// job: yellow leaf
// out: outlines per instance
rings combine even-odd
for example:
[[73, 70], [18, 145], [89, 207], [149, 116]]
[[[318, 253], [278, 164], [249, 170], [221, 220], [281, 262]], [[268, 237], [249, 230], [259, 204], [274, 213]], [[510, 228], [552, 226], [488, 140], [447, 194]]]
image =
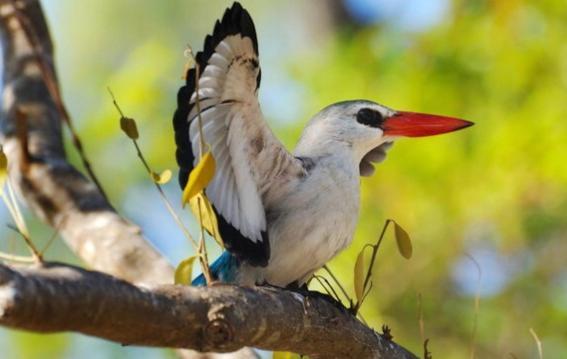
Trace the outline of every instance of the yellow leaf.
[[184, 52], [184, 56], [188, 59], [187, 60], [184, 66], [182, 78], [186, 79], [188, 72], [195, 64], [194, 56], [192, 50], [192, 49], [189, 45]]
[[172, 176], [172, 172], [168, 169], [166, 169], [160, 174], [153, 172], [151, 174], [153, 181], [159, 184], [165, 184], [169, 182]]
[[405, 259], [410, 259], [412, 255], [412, 245], [411, 240], [408, 234], [401, 226], [394, 222], [395, 228], [395, 236], [399, 252]]
[[207, 186], [214, 176], [216, 164], [211, 152], [207, 152], [201, 159], [195, 168], [191, 172], [189, 176], [188, 180], [183, 192], [182, 201], [183, 206], [192, 199], [196, 195], [200, 192]]
[[201, 204], [201, 224], [205, 229], [216, 241], [221, 247], [224, 247], [220, 233], [218, 229], [218, 221], [214, 211], [210, 202], [204, 193], [201, 191], [189, 201], [190, 206], [193, 213], [196, 218], [199, 219], [199, 201]]
[[120, 122], [120, 126], [123, 131], [129, 138], [134, 140], [138, 139], [139, 135], [136, 123], [134, 119], [126, 117], [121, 117]]
[[192, 58], [188, 59], [184, 66], [182, 77], [182, 79], [184, 79], [185, 80], [190, 69], [193, 68], [194, 64], [194, 62]]
[[354, 273], [354, 280], [355, 294], [358, 302], [360, 303], [364, 295], [364, 280], [365, 282], [364, 269], [365, 266], [364, 261], [364, 247], [359, 253], [356, 260], [355, 264]]
[[4, 180], [7, 175], [7, 169], [8, 161], [6, 156], [2, 149], [0, 147], [0, 184], [2, 184]]
[[192, 256], [180, 262], [175, 271], [175, 275], [174, 280], [175, 284], [190, 285], [191, 281], [193, 264], [197, 257], [198, 256]]
[[273, 359], [291, 359], [298, 358], [299, 356], [293, 353], [289, 352], [274, 352], [272, 358]]

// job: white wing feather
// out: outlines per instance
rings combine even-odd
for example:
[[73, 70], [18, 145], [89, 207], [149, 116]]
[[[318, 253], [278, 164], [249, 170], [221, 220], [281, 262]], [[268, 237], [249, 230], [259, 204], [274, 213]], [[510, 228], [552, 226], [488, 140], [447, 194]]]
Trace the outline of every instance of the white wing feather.
[[[269, 178], [269, 162], [281, 162], [274, 158], [263, 165], [257, 161], [258, 153], [254, 153], [253, 142], [260, 135], [262, 145], [282, 146], [273, 136], [262, 116], [256, 94], [256, 79], [260, 70], [251, 39], [237, 35], [228, 36], [218, 44], [199, 80], [199, 106], [193, 106], [188, 118], [190, 122], [189, 134], [196, 164], [199, 158], [200, 135], [198, 110], [200, 109], [201, 124], [205, 142], [209, 145], [217, 164], [215, 176], [206, 190], [207, 195], [219, 213], [244, 236], [255, 243], [262, 240], [262, 232], [266, 230], [266, 216], [259, 189], [266, 183], [258, 183]], [[285, 153], [289, 158], [294, 158], [282, 148], [278, 151], [270, 151], [275, 154]], [[190, 102], [195, 103], [198, 96], [193, 92]], [[288, 165], [294, 162], [287, 160]]]

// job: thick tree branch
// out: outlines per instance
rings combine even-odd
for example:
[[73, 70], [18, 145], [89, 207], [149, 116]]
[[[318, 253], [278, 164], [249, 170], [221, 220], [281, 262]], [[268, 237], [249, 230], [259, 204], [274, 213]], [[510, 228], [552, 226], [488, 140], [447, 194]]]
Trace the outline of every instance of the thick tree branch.
[[369, 329], [348, 313], [320, 298], [305, 297], [297, 293], [264, 287], [246, 288], [224, 285], [202, 288], [166, 285], [152, 289], [141, 288], [105, 274], [60, 264], [47, 264], [37, 268], [10, 268], [0, 265], [0, 324], [39, 332], [76, 331], [127, 344], [198, 349], [202, 351], [232, 351], [247, 345], [270, 350], [287, 350], [309, 355], [313, 358], [415, 358], [412, 354]]

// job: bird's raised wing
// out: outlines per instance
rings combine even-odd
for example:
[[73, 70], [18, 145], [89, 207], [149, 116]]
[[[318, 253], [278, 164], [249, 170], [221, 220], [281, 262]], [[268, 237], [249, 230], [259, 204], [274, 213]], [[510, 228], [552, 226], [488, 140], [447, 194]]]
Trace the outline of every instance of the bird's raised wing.
[[[219, 231], [227, 249], [241, 259], [253, 265], [266, 266], [270, 255], [270, 247], [267, 235], [266, 218], [262, 198], [274, 177], [302, 169], [301, 162], [288, 153], [274, 136], [263, 119], [257, 98], [261, 75], [258, 57], [258, 46], [254, 25], [248, 12], [236, 2], [216, 24], [212, 35], [206, 37], [203, 51], [195, 55], [199, 70], [199, 79], [195, 69], [190, 69], [187, 74], [186, 85], [178, 92], [178, 107], [174, 116], [174, 125], [177, 148], [176, 157], [180, 168], [179, 181], [183, 189], [190, 172], [198, 160], [200, 143], [199, 114], [205, 143], [209, 144], [217, 165], [216, 172], [206, 191], [219, 220]], [[196, 90], [197, 80], [198, 84], [198, 104]]]

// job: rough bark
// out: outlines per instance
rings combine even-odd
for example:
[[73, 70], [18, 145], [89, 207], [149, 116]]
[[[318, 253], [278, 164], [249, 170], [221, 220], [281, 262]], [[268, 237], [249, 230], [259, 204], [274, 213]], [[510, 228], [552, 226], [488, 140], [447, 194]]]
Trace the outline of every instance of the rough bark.
[[204, 288], [168, 285], [153, 288], [139, 287], [100, 272], [89, 271], [63, 264], [50, 263], [36, 268], [11, 268], [0, 265], [0, 324], [39, 332], [74, 331], [104, 338], [124, 344], [197, 349], [201, 351], [230, 351], [249, 346], [272, 350], [294, 351], [316, 358], [414, 358], [413, 355], [369, 329], [349, 313], [319, 297], [304, 296], [295, 292], [266, 287], [244, 288], [227, 285], [220, 285]]
[[[350, 315], [319, 299], [306, 300], [297, 294], [274, 289], [224, 286], [197, 289], [170, 285], [147, 290], [129, 283], [143, 283], [152, 287], [173, 281], [173, 268], [144, 238], [138, 226], [127, 221], [116, 212], [96, 185], [67, 162], [62, 137], [62, 123], [67, 115], [59, 95], [53, 63], [53, 48], [42, 10], [37, 1], [0, 0], [0, 37], [3, 53], [2, 111], [0, 120], [1, 142], [9, 161], [9, 174], [12, 184], [34, 214], [59, 231], [66, 242], [90, 267], [108, 274], [57, 264], [48, 264], [34, 268], [10, 268], [0, 264], [0, 324], [16, 328], [42, 332], [75, 331], [127, 344], [147, 345], [227, 352], [246, 346], [306, 353], [316, 357], [382, 357], [414, 357], [395, 344], [384, 339]], [[240, 352], [240, 357], [251, 357], [254, 353], [250, 352]]]

